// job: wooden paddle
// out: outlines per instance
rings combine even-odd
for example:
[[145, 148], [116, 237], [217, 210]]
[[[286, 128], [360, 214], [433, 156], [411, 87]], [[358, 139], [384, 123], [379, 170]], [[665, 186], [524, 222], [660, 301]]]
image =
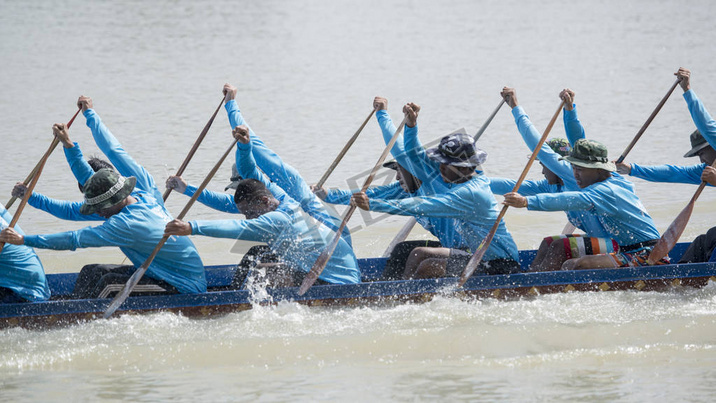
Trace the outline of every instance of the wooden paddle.
[[[464, 270], [458, 283], [461, 288], [474, 272], [480, 263], [496, 232], [502, 219], [504, 216], [509, 206], [505, 205], [501, 210], [496, 220], [487, 236], [482, 240], [473, 256], [472, 256]], [[561, 102], [559, 107], [552, 118], [535, 148], [513, 189], [512, 192], [517, 192], [521, 184], [525, 178], [532, 164], [536, 158], [543, 144], [547, 138], [561, 111], [565, 102]]]
[[[150, 255], [145, 261], [140, 268], [136, 270], [116, 297], [111, 302], [103, 314], [103, 318], [107, 319], [120, 307], [130, 294], [132, 290], [141, 279], [156, 256], [159, 251], [169, 238], [169, 236], [165, 234]], [[216, 173], [226, 158], [233, 149], [239, 139], [234, 138], [230, 147], [226, 150], [221, 158], [215, 165], [194, 194], [187, 203], [182, 211], [176, 218], [182, 220], [191, 207]]]
[[[13, 228], [16, 224], [30, 197], [40, 176], [45, 164], [51, 153], [54, 148], [49, 148], [38, 163], [36, 167], [37, 169], [29, 184], [21, 201], [8, 227]], [[3, 249], [5, 244], [4, 242], [0, 242], [0, 254]], [[59, 141], [55, 136], [55, 140], [59, 143]]]
[[316, 185], [318, 188], [322, 187], [328, 178], [353, 144], [357, 139], [360, 134], [375, 112], [375, 109], [373, 109], [368, 116], [355, 133], [349, 140], [332, 163]]
[[674, 83], [662, 99], [646, 121], [637, 133], [631, 142], [617, 160], [616, 163], [622, 163], [628, 154], [642, 135], [647, 128], [664, 105], [681, 80], [680, 76]]
[[[212, 125], [215, 118], [224, 102], [224, 97], [210, 119], [205, 126], [196, 140], [188, 154], [175, 174], [177, 176], [181, 176], [206, 135], [208, 131]], [[168, 188], [163, 195], [163, 200], [166, 201], [169, 195], [172, 192], [173, 188]]]
[[[36, 165], [31, 172], [23, 182], [26, 187], [39, 170], [40, 164], [45, 156], [49, 157], [55, 149], [59, 143], [59, 141], [55, 135], [52, 141], [50, 146], [39, 162]], [[67, 129], [69, 129], [77, 116], [82, 109], [78, 109], [78, 110], [73, 116], [67, 124]], [[13, 205], [17, 198], [13, 196], [8, 202], [4, 208], [9, 209]]]
[[[649, 265], [653, 265], [667, 255], [675, 245], [685, 229], [692, 213], [695, 203], [707, 184], [706, 182], [702, 182], [685, 208], [679, 214], [667, 229], [652, 250], [647, 260]], [[711, 166], [716, 168], [716, 161]]]
[[[351, 205], [344, 215], [342, 223], [336, 231], [333, 240], [326, 247], [319, 256], [311, 269], [307, 274], [298, 291], [298, 295], [303, 295], [316, 281], [334, 252], [340, 239], [340, 235], [343, 231], [356, 208], [356, 205]], [[376, 164], [373, 168], [360, 191], [365, 192], [371, 183], [396, 141], [405, 126], [407, 117], [402, 121], [381, 155]]]
[[[409, 219], [390, 243], [383, 255], [383, 257], [389, 257], [396, 245], [404, 241], [405, 241], [417, 222], [416, 217], [410, 217]], [[505, 102], [503, 98], [475, 135], [474, 138], [475, 143], [480, 138]]]

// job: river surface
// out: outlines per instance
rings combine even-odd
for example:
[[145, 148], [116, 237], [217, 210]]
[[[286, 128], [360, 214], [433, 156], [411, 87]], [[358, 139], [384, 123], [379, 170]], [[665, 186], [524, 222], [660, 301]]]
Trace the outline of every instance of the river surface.
[[[95, 109], [129, 152], [160, 184], [177, 168], [220, 101], [224, 82], [239, 86], [238, 103], [251, 127], [309, 182], [316, 182], [370, 111], [376, 94], [389, 99], [389, 112], [398, 123], [404, 102], [422, 105], [419, 123], [424, 144], [462, 126], [474, 133], [499, 102], [502, 86], [515, 86], [519, 100], [541, 132], [559, 104], [558, 91], [572, 87], [587, 135], [606, 144], [615, 159], [624, 149], [674, 81], [673, 73], [681, 66], [692, 69], [692, 86], [708, 108], [716, 109], [715, 3], [708, 1], [419, 1], [99, 1], [0, 1], [0, 106], [2, 146], [0, 193], [7, 199], [14, 182], [24, 179], [51, 142], [51, 125], [71, 118], [79, 94], [93, 97]], [[511, 301], [464, 301], [443, 297], [425, 304], [343, 309], [307, 308], [289, 302], [208, 320], [193, 320], [170, 314], [115, 318], [56, 330], [32, 331], [17, 329], [0, 330], [0, 401], [426, 401], [478, 400], [493, 401], [712, 401], [716, 395], [716, 285], [699, 290], [679, 289], [664, 293], [617, 292], [550, 295]], [[696, 164], [697, 159], [683, 159], [694, 127], [678, 87], [626, 160], [646, 164]], [[486, 174], [517, 179], [529, 154], [506, 107], [502, 109], [478, 143], [489, 154]], [[374, 118], [328, 180], [328, 187], [359, 187], [385, 145]], [[648, 183], [634, 178], [637, 193], [663, 232], [692, 196], [696, 186]], [[379, 256], [406, 219], [360, 212], [350, 221], [358, 257]], [[505, 220], [520, 249], [536, 248], [543, 236], [561, 232], [565, 215], [510, 209]], [[222, 110], [184, 177], [198, 185], [231, 141], [226, 114]], [[76, 271], [85, 263], [121, 263], [121, 252], [110, 249], [38, 252], [49, 273]], [[82, 198], [59, 150], [51, 157], [35, 191], [68, 201]], [[194, 237], [206, 264], [236, 263], [248, 244]], [[705, 189], [682, 238], [687, 242], [714, 225], [716, 192]], [[27, 233], [48, 233], [81, 228], [83, 223], [64, 222], [28, 207], [19, 223]], [[88, 155], [99, 153], [81, 115], [70, 133]], [[225, 216], [198, 204], [189, 212], [188, 219], [217, 219]], [[227, 161], [208, 188], [222, 192], [231, 175]], [[173, 193], [168, 208], [177, 215], [188, 198]], [[560, 118], [551, 135], [565, 136]], [[534, 166], [527, 178], [541, 179], [539, 167]], [[415, 229], [413, 238], [430, 238], [424, 231]], [[388, 172], [379, 174], [378, 184], [390, 180]]]

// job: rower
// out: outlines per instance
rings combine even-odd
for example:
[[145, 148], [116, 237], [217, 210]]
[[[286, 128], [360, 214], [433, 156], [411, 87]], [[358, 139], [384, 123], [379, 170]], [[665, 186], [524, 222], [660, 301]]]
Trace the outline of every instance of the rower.
[[[244, 179], [237, 184], [234, 200], [234, 212], [239, 212], [245, 216], [245, 220], [221, 220], [184, 222], [180, 220], [174, 220], [166, 225], [166, 235], [199, 235], [267, 243], [271, 250], [279, 256], [280, 263], [260, 263], [256, 269], [267, 269], [266, 273], [269, 286], [276, 287], [294, 286], [302, 283], [305, 277], [320, 254], [335, 236], [335, 232], [306, 212], [297, 201], [260, 171], [254, 158], [253, 145], [249, 129], [245, 126], [239, 125], [233, 131], [233, 135], [238, 139], [236, 161], [239, 173]], [[357, 260], [350, 245], [341, 236], [335, 251], [318, 279], [319, 284], [351, 284], [361, 281]], [[224, 201], [227, 195], [210, 192], [204, 196]]]
[[[684, 96], [693, 121], [697, 128], [690, 136], [691, 149], [684, 154], [684, 158], [699, 157], [700, 164], [688, 166], [665, 165], [647, 166], [634, 163], [617, 163], [618, 172], [653, 182], [681, 183], [699, 185], [704, 181], [710, 186], [716, 186], [716, 169], [712, 166], [716, 158], [716, 122], [709, 113], [690, 85], [690, 70], [681, 67], [674, 75], [681, 78], [680, 85], [684, 92]], [[682, 256], [679, 263], [703, 262], [716, 260], [714, 252], [716, 248], [716, 227], [712, 227], [704, 234], [697, 236]]]
[[[406, 119], [404, 138], [404, 149], [408, 151], [409, 162], [405, 164], [412, 174], [423, 181], [423, 186], [428, 182], [434, 185], [434, 194], [400, 200], [389, 200], [369, 198], [365, 192], [355, 193], [350, 201], [361, 209], [408, 216], [437, 217], [454, 219], [456, 230], [468, 245], [466, 249], [439, 247], [420, 247], [413, 250], [406, 263], [404, 278], [428, 278], [460, 275], [485, 235], [489, 232], [498, 215], [497, 203], [489, 188], [489, 181], [481, 172], [481, 165], [486, 159], [487, 153], [475, 147], [473, 139], [462, 131], [443, 136], [438, 147], [425, 151], [418, 138], [417, 119], [420, 107], [412, 102], [403, 106]], [[504, 274], [518, 272], [520, 268], [517, 247], [502, 220], [494, 239], [488, 248], [483, 261], [478, 268], [478, 274]]]
[[[456, 230], [456, 226], [453, 219], [440, 217], [415, 216], [416, 221], [439, 240], [411, 240], [398, 243], [393, 249], [388, 258], [380, 280], [387, 281], [402, 279], [406, 262], [412, 250], [418, 247], [428, 247], [467, 248], [460, 235]], [[439, 178], [433, 178], [424, 184], [405, 167], [411, 165], [404, 147], [404, 141], [401, 133], [390, 151], [396, 160], [384, 163], [383, 167], [395, 170], [396, 174], [396, 181], [390, 184], [382, 186], [371, 187], [365, 192], [369, 197], [390, 200], [399, 200], [411, 197], [431, 195], [435, 187], [432, 183]], [[388, 102], [386, 98], [376, 96], [373, 101], [373, 108], [385, 142], [388, 144], [394, 135], [396, 128], [387, 110]], [[350, 197], [359, 190], [348, 190], [332, 189], [328, 191], [312, 187], [313, 191], [323, 200], [328, 203], [346, 205], [350, 203]]]
[[[646, 259], [660, 236], [653, 221], [635, 193], [633, 184], [617, 173], [614, 163], [608, 161], [608, 150], [603, 144], [585, 138], [584, 130], [576, 115], [576, 108], [571, 111], [573, 119], [566, 127], [567, 135], [573, 147], [569, 155], [561, 158], [571, 164], [575, 180], [581, 190], [564, 192], [556, 194], [539, 194], [526, 197], [514, 192], [505, 194], [504, 204], [513, 207], [542, 211], [586, 211], [592, 213], [601, 224], [609, 239], [613, 239], [619, 247], [615, 252], [588, 255], [583, 253], [580, 257], [568, 259], [561, 266], [562, 270], [624, 267], [646, 265]], [[572, 95], [566, 90], [559, 94], [563, 101], [571, 99]], [[667, 259], [659, 263], [668, 263]]]
[[[570, 223], [585, 232], [585, 236], [578, 234], [564, 234], [545, 237], [541, 242], [536, 255], [529, 268], [533, 271], [559, 270], [566, 260], [588, 255], [595, 255], [614, 252], [618, 247], [617, 243], [611, 239], [601, 223], [592, 211], [566, 211]], [[577, 183], [570, 163], [562, 159], [571, 153], [570, 140], [554, 138], [544, 143], [538, 154], [538, 158], [543, 167], [542, 172], [546, 179], [539, 181], [524, 180], [517, 192], [523, 196], [531, 196], [539, 194], [559, 194], [566, 191], [580, 191], [581, 187]], [[528, 147], [533, 151], [541, 136], [532, 123], [522, 107], [518, 102], [515, 89], [505, 87], [501, 93], [506, 102], [512, 109], [512, 113], [520, 133]], [[560, 92], [560, 97], [564, 102], [563, 116], [566, 130], [579, 122], [576, 116], [573, 91], [566, 89]], [[517, 181], [511, 179], [491, 178], [491, 188], [493, 193], [502, 195], [511, 191]]]
[[[121, 289], [134, 272], [149, 256], [162, 237], [165, 224], [172, 219], [163, 202], [162, 196], [150, 174], [129, 156], [92, 108], [92, 99], [82, 96], [78, 100], [96, 144], [118, 170], [101, 169], [95, 173], [79, 152], [70, 140], [64, 124], [53, 125], [53, 131], [70, 150], [65, 149], [66, 157], [75, 177], [84, 188], [85, 202], [70, 205], [81, 214], [94, 215], [96, 219], [104, 221], [101, 225], [57, 234], [24, 236], [8, 228], [0, 234], [0, 238], [10, 243], [42, 248], [73, 250], [77, 248], [118, 246], [133, 265], [115, 265], [97, 264], [87, 265], [81, 270], [73, 293], [76, 298], [105, 298]], [[188, 238], [170, 238], [157, 255], [133, 293], [197, 293], [207, 291], [203, 264], [193, 243]]]

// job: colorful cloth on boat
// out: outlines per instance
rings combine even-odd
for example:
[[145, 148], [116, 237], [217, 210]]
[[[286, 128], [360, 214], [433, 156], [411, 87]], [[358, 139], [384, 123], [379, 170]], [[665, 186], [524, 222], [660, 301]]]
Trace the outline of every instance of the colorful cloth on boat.
[[[570, 162], [558, 159], [562, 156], [557, 153], [545, 142], [541, 147], [537, 157], [542, 164], [562, 180], [563, 185], [551, 184], [545, 179], [535, 181], [531, 180], [523, 181], [517, 193], [528, 196], [544, 193], [560, 193], [566, 191], [580, 191], [572, 170]], [[569, 221], [576, 227], [582, 230], [589, 236], [607, 238], [608, 234], [594, 214], [587, 211], [567, 211], [566, 214]], [[525, 143], [532, 152], [541, 139], [541, 135], [534, 126], [525, 111], [520, 105], [512, 109], [512, 113], [520, 133]], [[494, 194], [504, 194], [512, 191], [517, 180], [490, 177], [491, 187]], [[565, 126], [575, 124], [571, 121], [565, 120]], [[576, 114], [572, 117], [576, 119]]]
[[[417, 136], [418, 130], [417, 124], [414, 128], [405, 127], [405, 148], [412, 162], [411, 167], [420, 167], [412, 173], [423, 181], [423, 187], [426, 181], [433, 181], [443, 189], [434, 195], [417, 197], [400, 200], [370, 199], [370, 210], [402, 215], [450, 218], [454, 219], [455, 230], [471, 250], [477, 250], [480, 243], [489, 233], [499, 213], [498, 205], [489, 187], [489, 180], [482, 175], [476, 175], [466, 182], [458, 184], [434, 181], [438, 174], [440, 164], [429, 159]], [[518, 260], [517, 247], [502, 219], [496, 233], [485, 254], [484, 259], [489, 260], [501, 258]]]
[[[84, 114], [96, 144], [122, 176], [133, 176], [137, 178], [135, 189], [131, 194], [138, 201], [127, 206], [118, 213], [107, 219], [99, 226], [54, 234], [29, 236], [25, 238], [26, 244], [41, 248], [71, 250], [78, 248], [116, 246], [125, 254], [135, 267], [141, 266], [162, 238], [166, 223], [173, 219], [164, 205], [162, 195], [150, 174], [131, 158], [93, 110], [89, 109]], [[206, 291], [206, 282], [203, 264], [195, 247], [189, 238], [173, 236], [169, 238], [148, 268], [146, 275], [157, 280], [163, 280], [175, 287], [182, 293], [197, 293]], [[79, 183], [83, 185], [94, 172], [82, 155], [78, 145], [72, 148], [65, 148], [65, 154], [72, 171]], [[77, 213], [73, 210], [65, 212], [69, 218]], [[68, 205], [79, 210], [81, 203]]]
[[[416, 177], [422, 181], [421, 187], [417, 189], [414, 195], [409, 195], [405, 192], [405, 197], [424, 196], [428, 196], [435, 195], [437, 190], [443, 191], [447, 190], [440, 176], [429, 177], [421, 165], [412, 162], [410, 155], [406, 152], [405, 145], [405, 139], [402, 132], [398, 137], [391, 151], [392, 155], [398, 163]], [[444, 247], [453, 248], [467, 248], [468, 245], [457, 230], [457, 226], [453, 218], [421, 216], [423, 217], [415, 217], [418, 223], [435, 236]], [[397, 130], [386, 110], [378, 110], [376, 115], [386, 146]], [[400, 199], [396, 198], [376, 196], [376, 198], [385, 199]], [[415, 172], [421, 172], [421, 176], [416, 175]]]
[[[31, 247], [24, 245], [5, 244], [0, 255], [0, 287], [6, 288], [13, 291], [15, 294], [24, 300], [31, 301], [43, 301], [49, 299], [50, 295], [50, 290], [48, 286], [43, 266], [39, 258]], [[12, 217], [2, 204], [0, 206], [0, 230], [6, 228], [12, 220]], [[20, 234], [25, 235], [20, 227], [16, 225], [13, 229]]]
[[577, 234], [564, 234], [560, 235], [545, 237], [543, 241], [546, 245], [550, 245], [554, 242], [562, 242], [564, 249], [566, 259], [570, 259], [590, 255], [594, 255], [611, 253], [619, 250], [618, 243], [612, 239], [584, 236]]
[[[311, 269], [320, 254], [335, 237], [335, 232], [303, 210], [298, 202], [293, 199], [280, 187], [268, 179], [257, 167], [252, 150], [254, 143], [244, 144], [238, 143], [237, 167], [242, 177], [260, 180], [279, 202], [278, 208], [255, 219], [239, 220], [191, 221], [192, 234], [224, 238], [245, 240], [267, 243], [273, 252], [289, 265], [307, 272]], [[341, 237], [335, 250], [319, 278], [329, 283], [338, 284], [358, 283], [361, 279], [357, 260], [350, 245]]]
[[[267, 175], [269, 179], [280, 187], [293, 199], [298, 202], [305, 211], [316, 219], [335, 231], [340, 227], [343, 219], [330, 213], [326, 207], [310, 188], [294, 167], [285, 163], [277, 154], [267, 147], [260, 137], [256, 135], [244, 119], [235, 100], [230, 100], [225, 106], [232, 129], [240, 125], [246, 125], [249, 129], [251, 141], [253, 148], [254, 157], [259, 168]], [[346, 226], [341, 235], [350, 245], [351, 241], [350, 232]]]

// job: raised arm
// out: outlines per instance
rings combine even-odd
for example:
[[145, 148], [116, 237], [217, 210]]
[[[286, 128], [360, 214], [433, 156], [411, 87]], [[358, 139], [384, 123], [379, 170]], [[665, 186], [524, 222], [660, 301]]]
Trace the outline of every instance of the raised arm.
[[565, 102], [565, 106], [563, 110], [563, 120], [566, 134], [571, 146], [578, 140], [586, 137], [584, 129], [578, 118], [576, 107], [574, 103], [575, 93], [569, 89], [564, 89], [560, 94], [560, 98]]
[[98, 115], [92, 108], [92, 101], [90, 97], [81, 96], [78, 100], [78, 106], [82, 108], [87, 124], [91, 131], [96, 144], [109, 160], [115, 167], [119, 173], [126, 177], [133, 176], [137, 178], [137, 183], [136, 187], [149, 193], [160, 203], [163, 203], [163, 196], [157, 187], [152, 177], [146, 169], [135, 161], [123, 148], [119, 142], [103, 123]]
[[[238, 208], [237, 208], [231, 195], [223, 193], [215, 192], [204, 189], [197, 199], [201, 203], [216, 210], [231, 213], [239, 214]], [[180, 176], [170, 176], [166, 182], [166, 187], [173, 189], [187, 196], [191, 197], [195, 194], [197, 187], [190, 185]]]
[[[513, 88], [505, 87], [501, 93], [506, 102], [512, 109], [512, 113], [520, 133], [529, 150], [533, 152], [540, 140], [541, 135], [537, 130], [522, 107], [518, 102], [515, 89]], [[571, 166], [568, 162], [559, 160], [560, 157], [545, 141], [542, 145], [538, 154], [538, 159], [545, 167], [561, 178], [566, 188], [576, 189], [577, 185], [572, 170]]]
[[712, 148], [716, 149], [716, 123], [700, 100], [690, 86], [690, 70], [681, 68], [674, 74], [681, 79], [680, 84], [684, 92], [684, 98], [686, 102], [693, 121], [699, 131], [708, 142]]

